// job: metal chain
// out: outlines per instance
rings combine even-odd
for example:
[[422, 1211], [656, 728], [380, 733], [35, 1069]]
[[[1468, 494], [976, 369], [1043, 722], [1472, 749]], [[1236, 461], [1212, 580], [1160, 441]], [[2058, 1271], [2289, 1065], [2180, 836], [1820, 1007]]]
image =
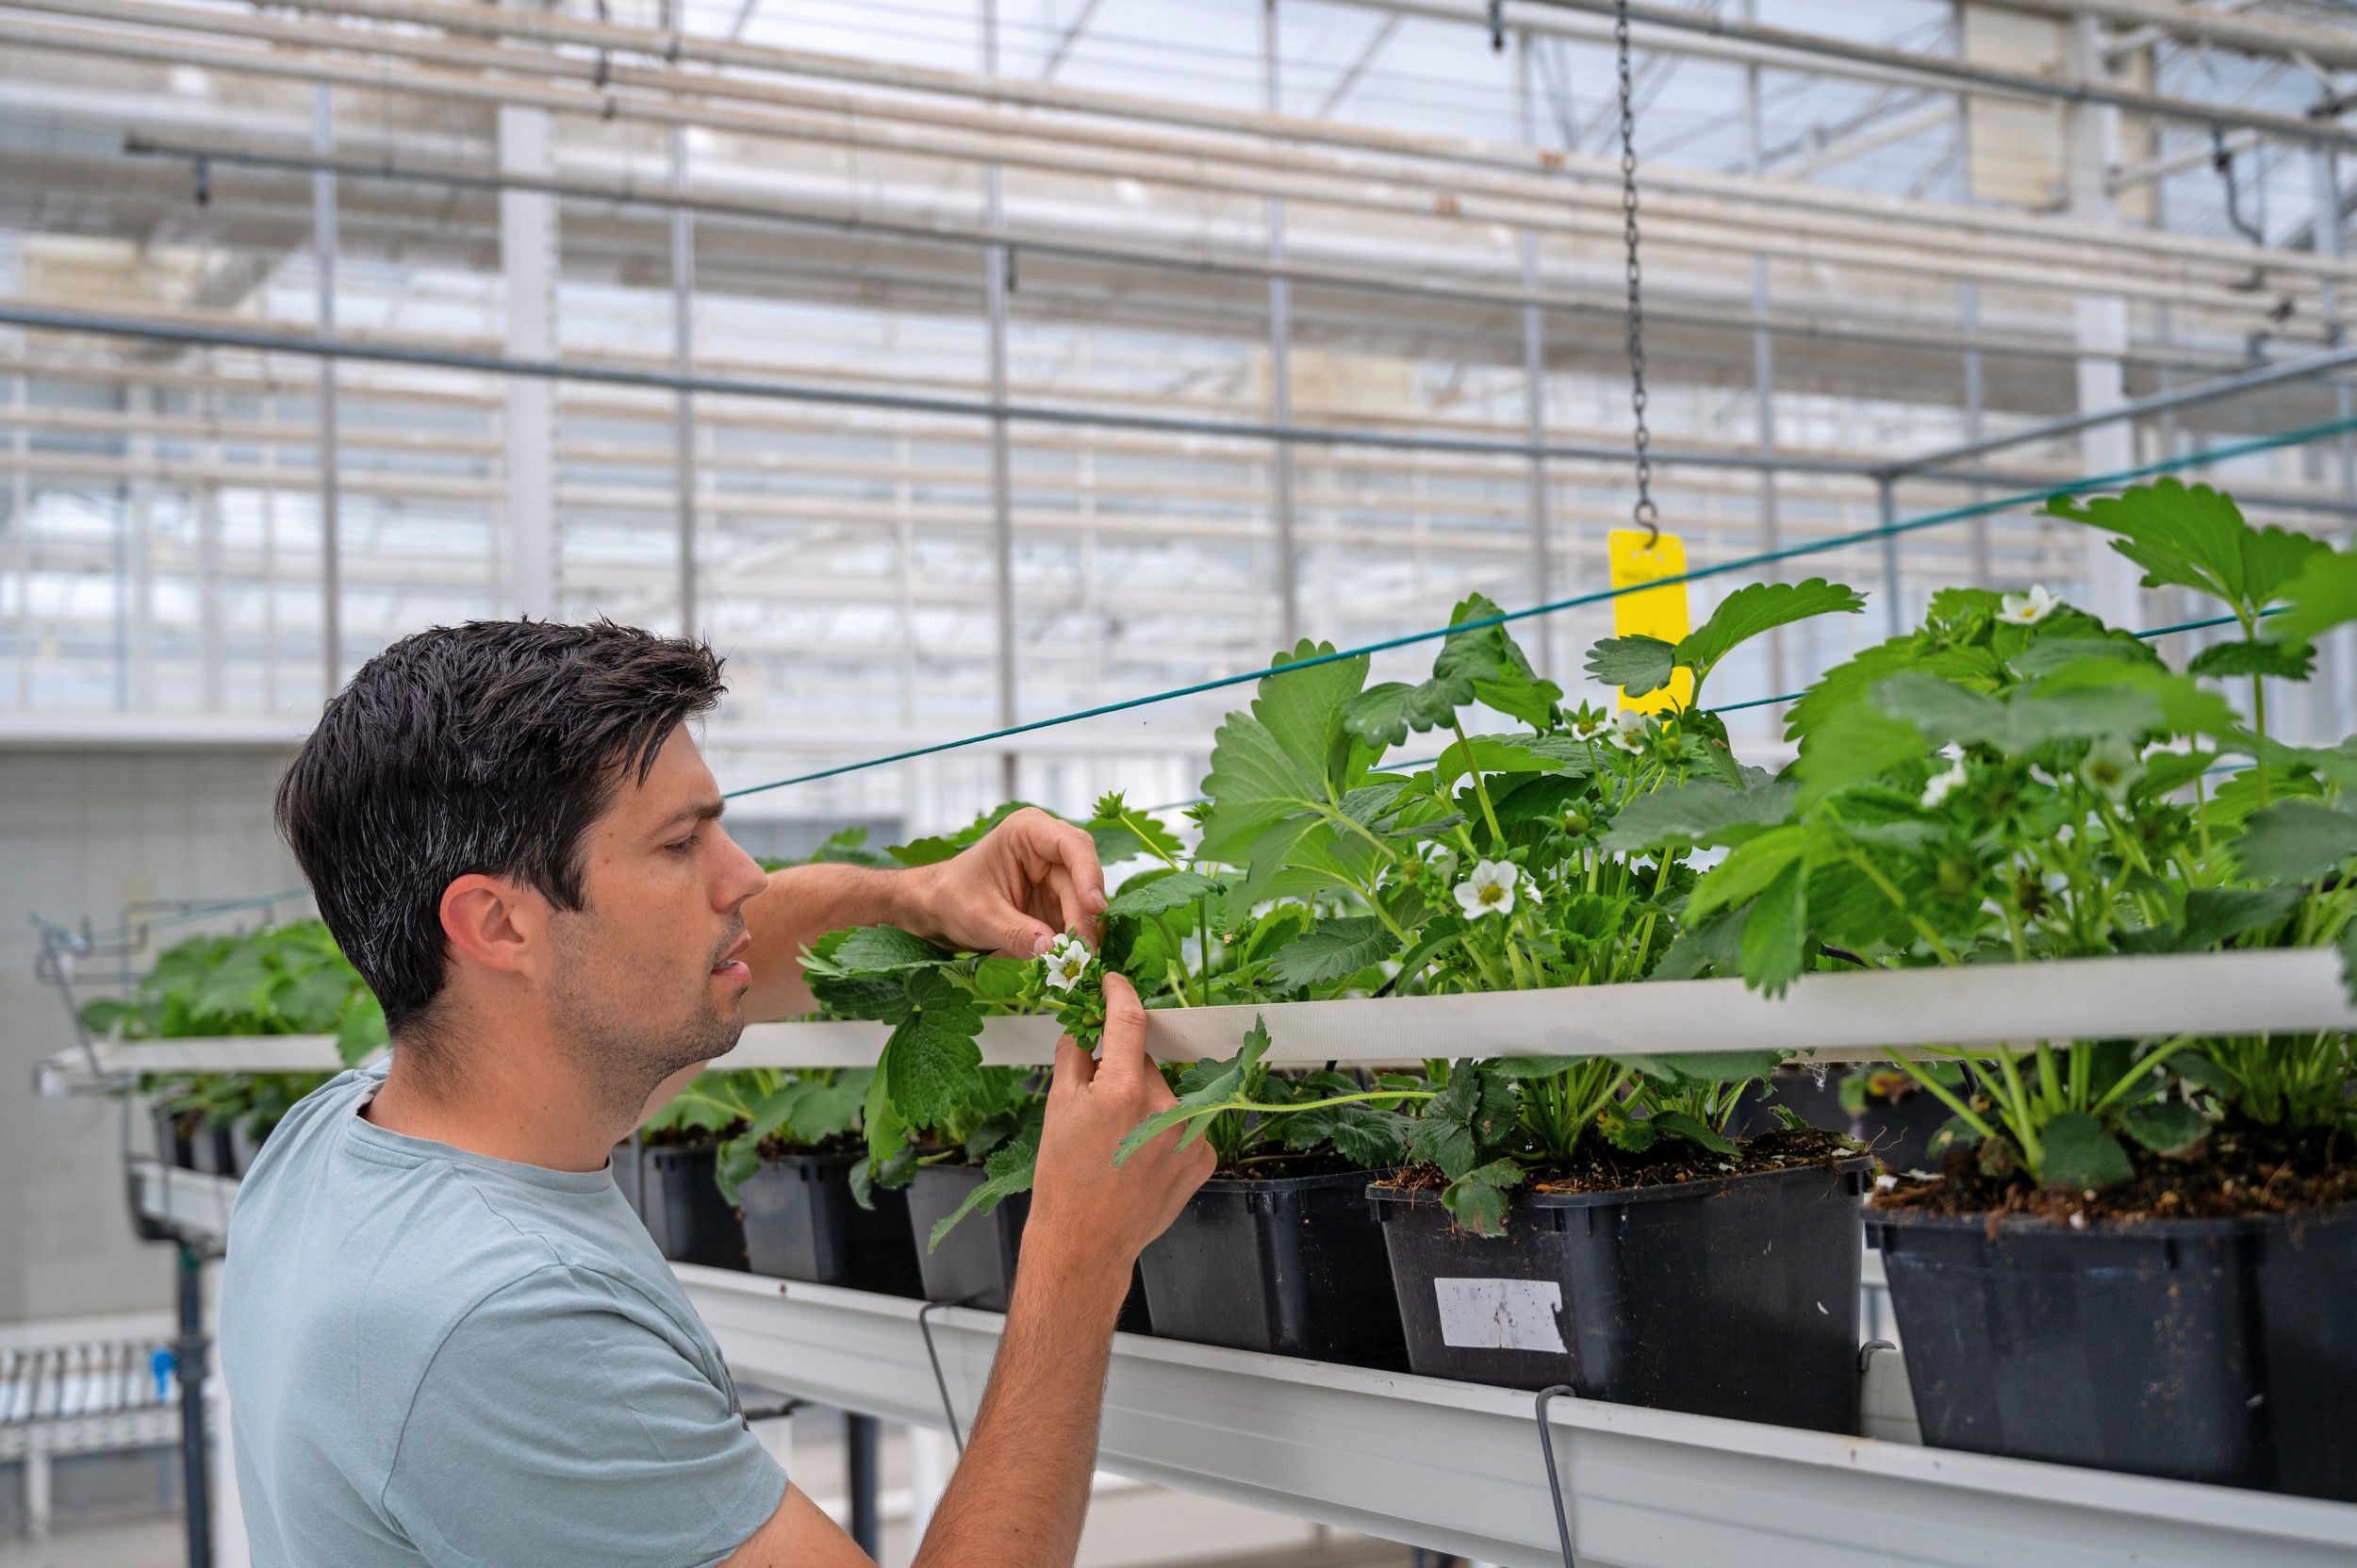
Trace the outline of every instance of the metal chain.
[[1637, 497], [1633, 511], [1634, 520], [1647, 530], [1647, 550], [1658, 544], [1657, 510], [1650, 495], [1651, 477], [1644, 350], [1634, 124], [1633, 88], [1627, 0], [1617, 0], [1615, 26], [1617, 52], [1627, 294], [1626, 322], [1627, 352], [1631, 381]]

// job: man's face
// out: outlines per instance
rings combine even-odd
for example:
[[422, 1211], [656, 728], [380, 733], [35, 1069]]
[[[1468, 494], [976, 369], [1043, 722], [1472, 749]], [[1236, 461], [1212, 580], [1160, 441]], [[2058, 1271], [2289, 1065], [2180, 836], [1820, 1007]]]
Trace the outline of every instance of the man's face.
[[741, 956], [748, 943], [740, 907], [766, 885], [764, 872], [719, 827], [720, 791], [684, 728], [666, 741], [643, 784], [626, 776], [606, 813], [589, 828], [584, 848], [583, 909], [553, 911], [550, 928], [553, 955], [551, 999], [559, 1038], [599, 1086], [620, 1105], [636, 1106], [666, 1076], [733, 1049], [743, 1029], [742, 999], [751, 976]]

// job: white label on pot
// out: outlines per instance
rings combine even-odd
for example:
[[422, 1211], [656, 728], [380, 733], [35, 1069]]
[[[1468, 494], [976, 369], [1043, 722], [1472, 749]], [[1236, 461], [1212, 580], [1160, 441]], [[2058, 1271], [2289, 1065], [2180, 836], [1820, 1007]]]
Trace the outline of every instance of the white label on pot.
[[1564, 1353], [1566, 1348], [1557, 1318], [1562, 1305], [1561, 1284], [1555, 1280], [1442, 1278], [1434, 1279], [1442, 1341], [1451, 1347]]

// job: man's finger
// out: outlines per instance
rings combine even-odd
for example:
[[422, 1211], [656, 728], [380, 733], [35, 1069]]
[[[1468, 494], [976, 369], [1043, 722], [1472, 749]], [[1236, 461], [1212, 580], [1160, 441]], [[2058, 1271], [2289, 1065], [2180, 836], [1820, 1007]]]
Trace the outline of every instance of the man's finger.
[[1146, 1013], [1129, 978], [1116, 972], [1106, 972], [1102, 982], [1107, 1013], [1097, 1061], [1098, 1070], [1131, 1079], [1155, 1075], [1146, 1049]]
[[1046, 954], [1057, 933], [1045, 923], [1028, 917], [1010, 906], [1003, 916], [1008, 933], [1000, 949], [1000, 956], [1027, 960]]
[[1065, 929], [1077, 933], [1084, 942], [1094, 949], [1100, 935], [1096, 913], [1087, 906], [1070, 870], [1062, 866], [1049, 867], [1046, 880], [1047, 889]]
[[1080, 1048], [1072, 1037], [1068, 1034], [1060, 1038], [1056, 1049], [1053, 1082], [1053, 1089], [1068, 1095], [1092, 1083], [1096, 1070], [1096, 1064], [1087, 1052]]
[[1039, 859], [1043, 880], [1051, 880], [1055, 868], [1060, 867], [1067, 874], [1076, 900], [1065, 909], [1067, 923], [1077, 925], [1104, 909], [1104, 877], [1092, 836], [1084, 830], [1043, 814], [1024, 824], [1030, 846]]

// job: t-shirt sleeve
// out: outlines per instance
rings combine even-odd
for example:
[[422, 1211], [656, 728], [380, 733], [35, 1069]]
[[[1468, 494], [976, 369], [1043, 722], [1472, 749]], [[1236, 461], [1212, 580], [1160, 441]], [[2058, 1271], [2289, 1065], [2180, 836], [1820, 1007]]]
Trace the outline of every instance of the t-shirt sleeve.
[[503, 1288], [472, 1309], [449, 1333], [420, 1381], [386, 1485], [385, 1511], [436, 1566], [692, 1568], [721, 1561], [767, 1520], [783, 1496], [786, 1477], [699, 1362], [692, 1341], [644, 1296], [602, 1274], [554, 1263]]

